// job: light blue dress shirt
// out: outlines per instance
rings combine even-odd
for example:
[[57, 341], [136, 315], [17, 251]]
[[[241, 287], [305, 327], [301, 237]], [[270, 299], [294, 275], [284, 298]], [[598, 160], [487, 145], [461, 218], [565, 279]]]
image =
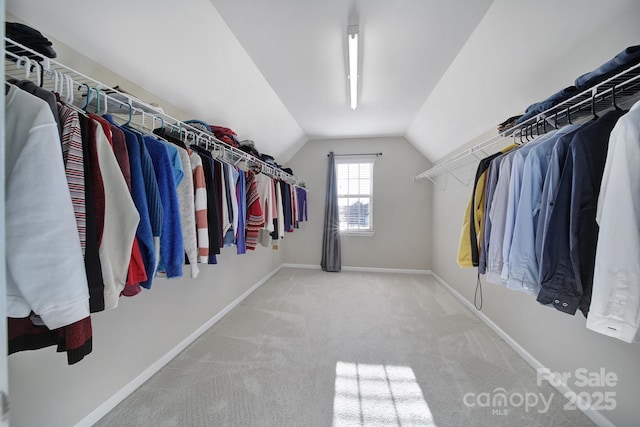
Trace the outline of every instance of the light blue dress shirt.
[[543, 189], [550, 160], [556, 144], [566, 139], [571, 140], [574, 132], [581, 126], [571, 125], [563, 128], [556, 132], [548, 138], [540, 139], [540, 143], [533, 147], [527, 155], [523, 166], [521, 191], [516, 212], [511, 249], [508, 258], [508, 268], [509, 274], [507, 288], [524, 291], [533, 295], [537, 295], [539, 288], [539, 259], [535, 252], [537, 224], [542, 204]]
[[508, 261], [512, 243], [516, 219], [516, 213], [520, 198], [523, 174], [524, 164], [528, 154], [534, 147], [548, 139], [552, 138], [556, 131], [555, 130], [542, 136], [518, 149], [515, 153], [512, 162], [507, 205], [507, 210], [505, 220], [505, 231], [502, 250], [504, 263], [501, 275], [503, 281], [507, 281], [509, 277], [509, 265]]

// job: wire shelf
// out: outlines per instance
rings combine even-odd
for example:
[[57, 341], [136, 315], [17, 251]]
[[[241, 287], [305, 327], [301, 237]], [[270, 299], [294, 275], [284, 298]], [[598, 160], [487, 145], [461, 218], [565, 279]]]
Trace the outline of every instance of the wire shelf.
[[30, 80], [47, 90], [57, 93], [62, 100], [77, 109], [98, 114], [111, 114], [117, 123], [134, 127], [146, 133], [152, 134], [157, 127], [163, 127], [175, 134], [188, 145], [195, 144], [208, 150], [214, 158], [239, 167], [244, 170], [251, 169], [298, 187], [305, 187], [304, 182], [292, 175], [256, 157], [218, 139], [211, 132], [205, 131], [192, 124], [181, 121], [166, 114], [161, 107], [147, 103], [128, 93], [100, 82], [57, 61], [46, 57], [23, 45], [5, 37], [5, 81], [18, 80]]
[[[415, 180], [427, 178], [436, 184], [435, 178], [446, 173], [452, 174], [452, 171], [480, 159], [479, 152], [485, 157], [497, 151], [497, 146], [502, 147], [509, 143], [524, 144], [554, 129], [581, 121], [612, 108], [626, 106], [631, 103], [637, 101], [640, 95], [640, 64], [637, 64], [602, 82], [595, 85], [535, 116], [483, 142], [455, 154], [431, 168], [414, 177]], [[461, 180], [454, 175], [455, 179]]]

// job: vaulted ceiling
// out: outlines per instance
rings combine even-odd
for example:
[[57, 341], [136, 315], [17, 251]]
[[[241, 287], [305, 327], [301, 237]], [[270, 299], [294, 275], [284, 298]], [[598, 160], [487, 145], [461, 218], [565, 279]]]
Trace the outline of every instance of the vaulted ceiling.
[[[527, 106], [570, 84], [576, 76], [595, 68], [625, 47], [640, 42], [640, 3], [636, 0], [537, 0], [350, 0], [189, 0], [180, 2], [168, 0], [112, 0], [108, 2], [73, 0], [6, 0], [6, 12], [67, 45], [199, 119], [233, 128], [242, 139], [254, 139], [258, 148], [285, 162], [309, 139], [380, 136], [404, 136], [433, 162]], [[349, 24], [359, 25], [361, 42], [361, 77], [359, 105], [355, 111], [349, 108], [347, 73], [346, 29]]]

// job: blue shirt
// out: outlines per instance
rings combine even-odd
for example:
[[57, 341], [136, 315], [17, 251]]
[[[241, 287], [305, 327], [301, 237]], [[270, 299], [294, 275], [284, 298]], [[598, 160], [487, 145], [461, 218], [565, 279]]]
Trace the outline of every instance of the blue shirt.
[[[134, 133], [125, 128], [120, 128], [124, 133], [127, 146], [130, 165], [131, 179], [131, 188], [132, 198], [140, 216], [140, 221], [136, 233], [145, 270], [147, 277], [147, 281], [140, 284], [147, 289], [151, 287], [153, 277], [156, 263], [156, 257], [148, 203], [142, 166], [140, 141]], [[104, 116], [110, 123], [115, 124], [111, 116]]]
[[170, 161], [172, 169], [174, 181], [176, 187], [181, 183], [184, 177], [184, 171], [178, 148], [172, 144], [161, 141], [164, 144], [169, 156]]
[[569, 147], [547, 229], [548, 236], [544, 241], [541, 268], [541, 288], [536, 301], [546, 304], [551, 304], [560, 311], [573, 315], [578, 308], [587, 316], [590, 303], [597, 236], [596, 208], [607, 152], [609, 136], [618, 119], [624, 112], [615, 110], [606, 113], [590, 125], [575, 134]]
[[164, 269], [168, 278], [182, 277], [182, 266], [184, 262], [184, 252], [179, 205], [176, 186], [174, 181], [171, 163], [165, 144], [149, 136], [144, 136], [143, 140], [152, 160], [163, 208], [163, 216], [162, 229], [160, 237], [160, 261], [159, 268]]
[[507, 205], [505, 220], [505, 228], [502, 246], [503, 258], [502, 279], [506, 282], [509, 277], [509, 266], [508, 261], [515, 227], [516, 213], [520, 197], [525, 159], [530, 151], [539, 144], [553, 137], [556, 131], [552, 131], [527, 144], [515, 151], [513, 156], [510, 175]]
[[547, 138], [541, 139], [540, 143], [532, 148], [527, 155], [523, 166], [521, 191], [515, 217], [513, 237], [508, 259], [509, 271], [508, 288], [527, 292], [533, 295], [537, 295], [539, 289], [538, 278], [539, 261], [535, 253], [536, 225], [540, 210], [544, 180], [553, 148], [561, 138], [571, 139], [574, 132], [578, 129], [580, 125], [572, 125], [563, 128]]

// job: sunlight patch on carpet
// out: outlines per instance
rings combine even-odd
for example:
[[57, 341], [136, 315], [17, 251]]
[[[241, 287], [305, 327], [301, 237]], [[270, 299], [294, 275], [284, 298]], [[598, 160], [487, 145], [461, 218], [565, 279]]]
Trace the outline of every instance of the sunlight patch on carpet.
[[378, 365], [343, 362], [339, 361], [336, 365], [336, 372], [333, 427], [338, 427], [359, 425], [364, 426], [413, 426], [436, 427], [430, 410], [415, 377], [413, 370], [407, 366]]

